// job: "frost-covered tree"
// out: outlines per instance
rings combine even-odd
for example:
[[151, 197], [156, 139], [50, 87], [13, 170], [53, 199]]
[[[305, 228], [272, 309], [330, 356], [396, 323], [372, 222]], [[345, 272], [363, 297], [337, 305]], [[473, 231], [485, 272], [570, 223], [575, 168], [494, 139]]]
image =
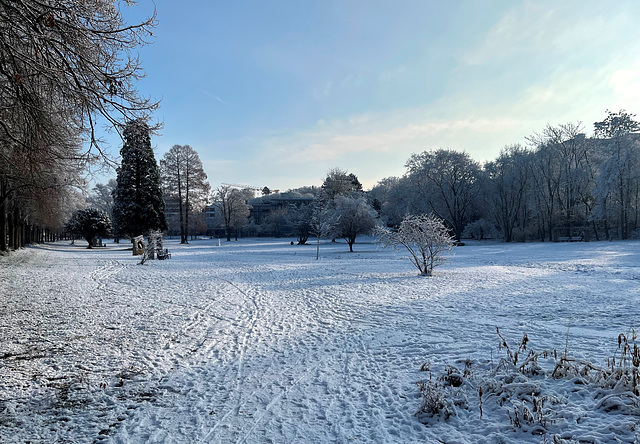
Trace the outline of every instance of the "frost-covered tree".
[[333, 207], [336, 196], [362, 196], [362, 186], [355, 174], [334, 167], [333, 169], [329, 170], [323, 182], [318, 198], [319, 202], [325, 207]]
[[452, 249], [454, 245], [454, 239], [450, 234], [442, 219], [432, 214], [409, 215], [404, 218], [396, 231], [386, 228], [378, 228], [375, 233], [379, 235], [379, 242], [384, 246], [405, 247], [409, 254], [411, 261], [420, 272], [421, 276], [431, 276], [434, 268], [444, 262], [444, 253]]
[[486, 176], [486, 200], [490, 207], [490, 213], [493, 219], [501, 229], [504, 241], [509, 242], [514, 241], [514, 230], [519, 227], [524, 232], [527, 216], [524, 210], [526, 206], [527, 192], [530, 186], [529, 180], [531, 173], [530, 163], [532, 159], [532, 153], [519, 145], [513, 145], [504, 148], [496, 160], [485, 164], [484, 169]]
[[149, 127], [144, 121], [136, 120], [128, 123], [123, 133], [125, 141], [120, 152], [122, 159], [121, 164], [117, 171], [117, 185], [114, 195], [114, 207], [113, 214], [119, 235], [132, 237], [144, 234], [155, 230], [164, 231], [167, 227], [165, 216], [165, 205], [163, 200], [157, 163], [151, 145]]
[[96, 238], [108, 235], [111, 229], [111, 224], [109, 216], [105, 211], [93, 208], [90, 208], [77, 211], [67, 223], [66, 230], [70, 233], [82, 236], [88, 243], [88, 249], [94, 248]]
[[111, 216], [114, 205], [114, 200], [113, 195], [117, 186], [117, 181], [114, 179], [109, 179], [106, 184], [98, 183], [95, 185], [89, 194], [87, 200], [91, 205], [94, 208], [104, 211]]
[[383, 208], [389, 200], [389, 192], [400, 183], [400, 178], [396, 177], [389, 177], [381, 180], [370, 190], [366, 193], [366, 197], [373, 209], [377, 211], [381, 217]]
[[591, 145], [584, 135], [581, 124], [566, 123], [555, 126], [548, 125], [539, 133], [535, 133], [527, 138], [535, 149], [531, 165], [531, 182], [534, 188], [534, 205], [540, 222], [541, 240], [545, 232], [552, 241], [556, 227], [570, 228], [574, 226], [584, 226], [589, 219], [592, 206], [593, 173], [591, 153]]
[[419, 214], [425, 210], [426, 206], [424, 200], [420, 195], [411, 179], [406, 175], [401, 177], [386, 190], [386, 199], [382, 204], [380, 215], [381, 221], [388, 226], [397, 226], [406, 214]]
[[640, 204], [640, 143], [633, 133], [637, 133], [640, 129], [640, 123], [634, 119], [635, 115], [622, 110], [616, 113], [607, 110], [607, 116], [603, 121], [594, 123], [595, 136], [603, 141], [602, 145], [604, 149], [605, 156], [597, 180], [596, 194], [598, 201], [598, 215], [606, 220], [614, 220], [614, 214], [621, 239], [627, 239], [631, 230], [638, 224], [637, 216]]
[[320, 239], [331, 234], [337, 221], [335, 212], [323, 207], [317, 200], [312, 206], [312, 217], [309, 230], [310, 234], [316, 238], [316, 245], [317, 249], [316, 254], [316, 260], [319, 260], [319, 251]]
[[376, 221], [377, 213], [373, 210], [364, 197], [354, 197], [339, 195], [334, 199], [335, 203], [335, 207], [333, 210], [335, 223], [333, 233], [335, 237], [340, 237], [344, 238], [349, 246], [350, 252], [353, 252], [353, 246], [358, 235], [363, 234], [368, 234], [376, 225]]
[[422, 153], [412, 155], [406, 164], [408, 178], [414, 185], [420, 197], [428, 206], [422, 211], [433, 212], [447, 222], [453, 229], [456, 239], [460, 240], [464, 226], [468, 221], [472, 211], [474, 201], [480, 191], [479, 178], [481, 172], [479, 164], [470, 157], [468, 153], [445, 149], [441, 149], [434, 151], [426, 151]]
[[308, 204], [292, 205], [289, 206], [286, 218], [286, 223], [292, 228], [292, 234], [296, 236], [298, 241], [298, 245], [305, 245], [310, 235], [311, 226], [313, 217], [313, 204], [309, 203]]
[[200, 159], [197, 152], [188, 145], [174, 145], [164, 156], [160, 161], [160, 168], [165, 195], [178, 203], [181, 243], [188, 243], [189, 231], [189, 215], [195, 210], [200, 210], [206, 205], [210, 187]]

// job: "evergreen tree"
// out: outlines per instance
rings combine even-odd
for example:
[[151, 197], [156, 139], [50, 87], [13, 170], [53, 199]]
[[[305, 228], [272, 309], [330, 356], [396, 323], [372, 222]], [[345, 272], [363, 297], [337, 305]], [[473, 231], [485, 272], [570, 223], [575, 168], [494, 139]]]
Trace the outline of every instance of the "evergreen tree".
[[153, 230], [165, 230], [167, 226], [165, 216], [165, 206], [162, 196], [158, 166], [151, 147], [149, 126], [142, 120], [138, 119], [128, 122], [123, 132], [125, 142], [120, 152], [122, 160], [117, 172], [117, 184], [114, 196], [114, 205], [113, 214], [119, 235], [132, 237], [146, 233]]
[[66, 226], [66, 231], [83, 237], [89, 243], [87, 248], [91, 249], [95, 244], [96, 238], [108, 235], [111, 228], [111, 224], [108, 214], [101, 210], [93, 208], [79, 210], [72, 216]]

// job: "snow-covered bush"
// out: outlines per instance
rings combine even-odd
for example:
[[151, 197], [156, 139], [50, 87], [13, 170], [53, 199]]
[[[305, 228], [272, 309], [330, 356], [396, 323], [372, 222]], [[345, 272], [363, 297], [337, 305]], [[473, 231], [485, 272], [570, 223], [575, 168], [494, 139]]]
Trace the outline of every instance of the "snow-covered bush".
[[425, 214], [421, 215], [406, 215], [396, 231], [386, 228], [377, 228], [376, 233], [379, 237], [379, 241], [384, 247], [392, 246], [396, 249], [400, 246], [405, 247], [409, 253], [411, 262], [415, 265], [423, 276], [431, 276], [434, 267], [444, 263], [443, 253], [452, 249], [454, 245], [454, 239], [441, 219], [432, 214]]

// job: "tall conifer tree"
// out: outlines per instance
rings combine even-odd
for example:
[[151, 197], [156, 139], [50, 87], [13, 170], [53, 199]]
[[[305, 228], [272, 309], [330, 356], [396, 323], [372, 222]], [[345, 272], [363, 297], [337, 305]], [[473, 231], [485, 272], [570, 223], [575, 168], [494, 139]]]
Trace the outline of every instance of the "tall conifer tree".
[[162, 196], [158, 166], [151, 146], [149, 126], [142, 120], [138, 119], [128, 122], [123, 132], [125, 141], [120, 152], [122, 160], [117, 172], [117, 185], [114, 196], [114, 225], [119, 235], [131, 237], [147, 233], [152, 230], [165, 230], [167, 226], [165, 216], [165, 206]]

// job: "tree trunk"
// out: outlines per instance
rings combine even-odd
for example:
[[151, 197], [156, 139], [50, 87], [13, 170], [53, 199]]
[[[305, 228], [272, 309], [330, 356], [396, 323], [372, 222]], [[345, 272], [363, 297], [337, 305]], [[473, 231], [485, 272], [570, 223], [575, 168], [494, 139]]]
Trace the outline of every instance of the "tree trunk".
[[9, 228], [9, 247], [12, 251], [18, 249], [17, 238], [17, 232], [15, 210], [13, 210], [8, 214]]
[[0, 197], [0, 251], [7, 251], [8, 247], [7, 243], [8, 225], [6, 210], [6, 203], [1, 194]]
[[184, 221], [184, 206], [182, 200], [180, 179], [178, 179], [178, 200], [179, 214], [180, 236], [180, 243], [182, 244], [186, 243], [186, 237]]
[[185, 201], [185, 208], [184, 223], [185, 239], [184, 243], [188, 243], [189, 231], [189, 196], [188, 181], [187, 183], [185, 193], [186, 198]]
[[20, 248], [24, 248], [26, 245], [25, 241], [26, 239], [25, 232], [25, 228], [26, 224], [20, 218], [18, 224], [18, 244]]

